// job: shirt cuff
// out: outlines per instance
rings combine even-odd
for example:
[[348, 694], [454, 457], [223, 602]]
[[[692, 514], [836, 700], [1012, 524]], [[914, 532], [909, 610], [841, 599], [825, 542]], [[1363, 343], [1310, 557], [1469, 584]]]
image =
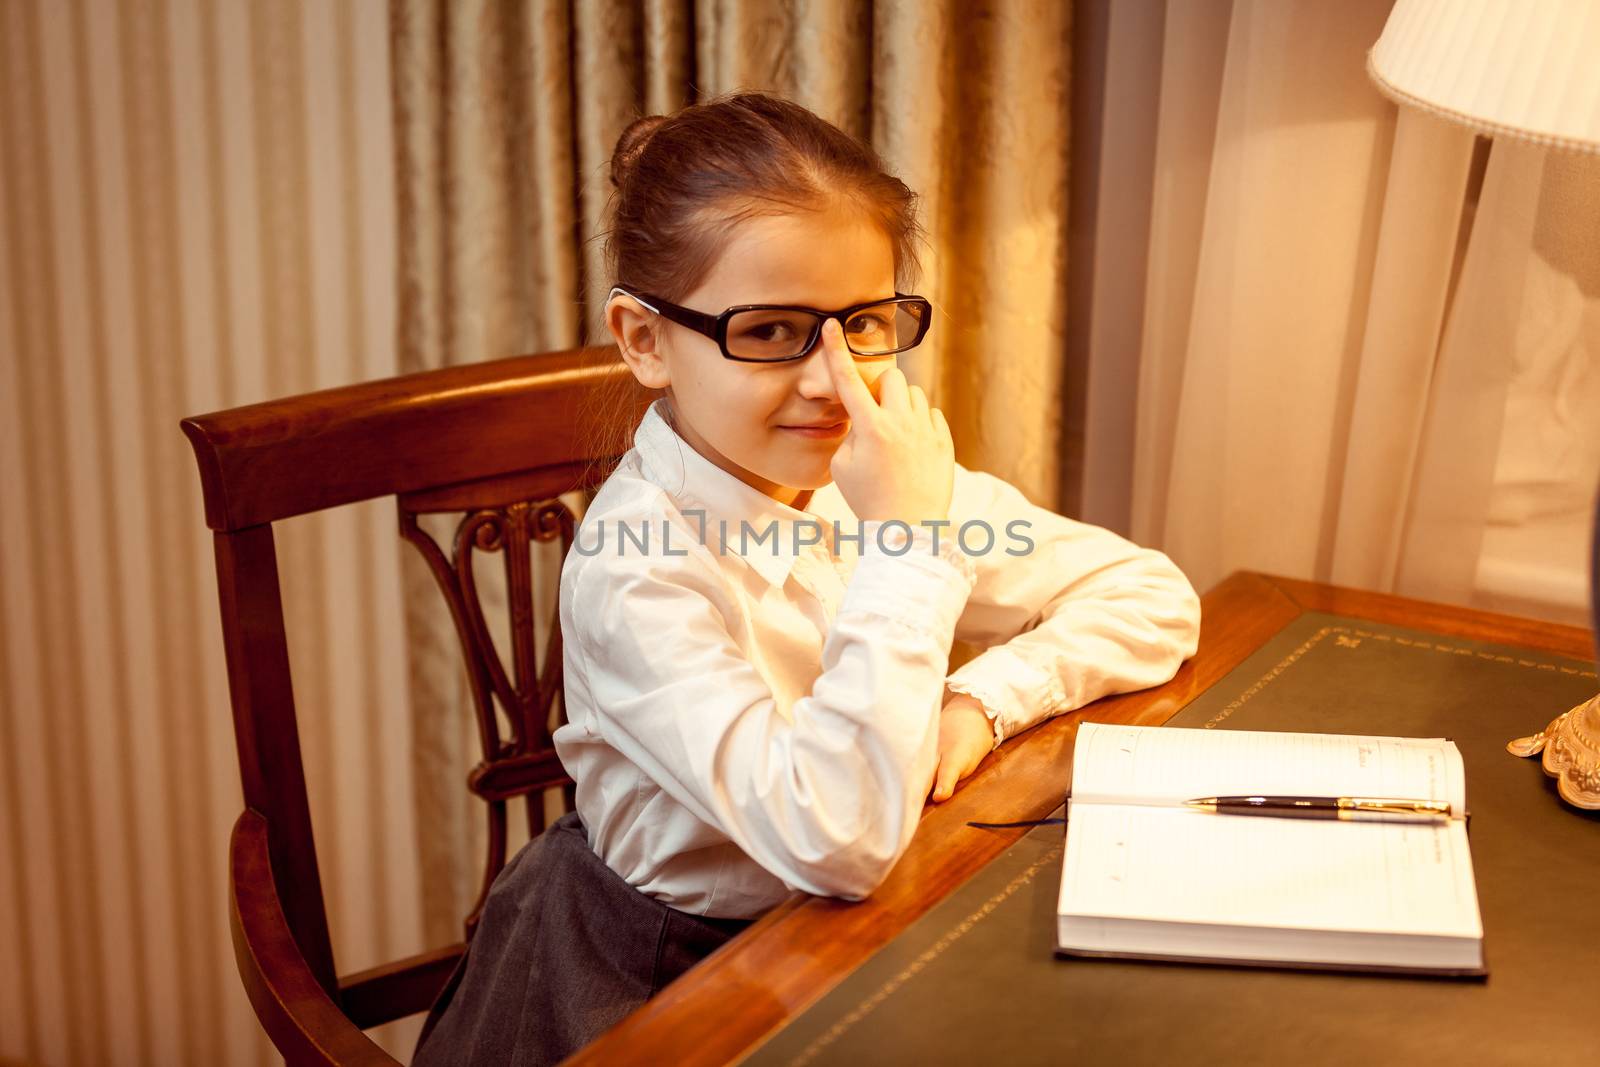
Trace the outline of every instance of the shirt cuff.
[[979, 705], [989, 722], [993, 739], [990, 751], [998, 748], [1003, 739], [1004, 729], [997, 706], [979, 692], [974, 692], [975, 686], [947, 678], [945, 684], [946, 704], [951, 696], [962, 695], [973, 698]]
[[950, 692], [966, 694], [978, 700], [993, 721], [997, 747], [1008, 737], [1063, 709], [1067, 701], [1060, 679], [1052, 672], [1043, 669], [1001, 645], [986, 650], [964, 664], [947, 678], [946, 686]]

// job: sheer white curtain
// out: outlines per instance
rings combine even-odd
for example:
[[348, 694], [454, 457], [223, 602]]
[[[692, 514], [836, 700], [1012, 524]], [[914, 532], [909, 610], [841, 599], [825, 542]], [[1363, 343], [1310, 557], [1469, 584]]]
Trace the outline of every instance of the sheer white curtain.
[[[1117, 161], [1140, 153], [1102, 156], [1100, 188], [1149, 189], [1148, 241], [1133, 298], [1096, 298], [1095, 315], [1137, 316], [1136, 344], [1090, 346], [1088, 377], [1117, 375], [1136, 358], [1137, 386], [1122, 416], [1088, 421], [1086, 487], [1122, 449], [1134, 455], [1125, 497], [1085, 495], [1115, 521], [1119, 502], [1132, 537], [1166, 549], [1202, 588], [1245, 568], [1583, 623], [1587, 525], [1600, 461], [1600, 160], [1488, 140], [1385, 101], [1365, 77], [1365, 53], [1384, 26], [1389, 1], [1238, 0], [1230, 5], [1170, 2], [1134, 5], [1162, 28], [1159, 47], [1112, 24], [1107, 37], [1108, 86], [1120, 62], [1157, 67], [1145, 97], [1108, 92], [1103, 117], [1106, 136], [1149, 140], [1149, 173], [1117, 172]], [[1095, 269], [1113, 261], [1097, 249]]]

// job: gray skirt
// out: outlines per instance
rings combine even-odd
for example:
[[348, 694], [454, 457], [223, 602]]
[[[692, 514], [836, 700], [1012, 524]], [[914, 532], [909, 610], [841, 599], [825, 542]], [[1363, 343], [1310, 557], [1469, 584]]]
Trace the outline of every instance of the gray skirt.
[[556, 1063], [593, 1040], [748, 925], [750, 920], [708, 918], [682, 912], [641, 893], [614, 871], [591, 849], [580, 817], [574, 811], [561, 817], [512, 857], [493, 882], [479, 924], [465, 956], [446, 983], [425, 1022], [413, 1065], [514, 1064], [523, 1067]]

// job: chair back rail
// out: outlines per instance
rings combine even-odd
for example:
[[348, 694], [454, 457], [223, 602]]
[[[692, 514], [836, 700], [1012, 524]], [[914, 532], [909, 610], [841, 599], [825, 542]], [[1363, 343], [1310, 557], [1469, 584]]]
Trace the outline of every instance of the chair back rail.
[[214, 530], [238, 529], [376, 497], [432, 489], [519, 471], [587, 460], [582, 401], [593, 391], [630, 375], [612, 345], [477, 363], [353, 385], [186, 418], [181, 424], [193, 447], [199, 467], [208, 525]]
[[[561, 647], [558, 620], [552, 619], [542, 644], [536, 639], [531, 551], [541, 542], [558, 541], [563, 555], [572, 542], [575, 518], [561, 496], [586, 485], [596, 461], [585, 420], [598, 390], [631, 396], [634, 408], [614, 415], [635, 424], [653, 395], [626, 388], [632, 377], [608, 345], [473, 364], [344, 387], [183, 419], [200, 473], [207, 525], [213, 530], [223, 634], [245, 809], [235, 830], [232, 876], [236, 957], [259, 1018], [283, 1052], [309, 1053], [332, 1005], [354, 1031], [425, 1009], [464, 948], [459, 943], [343, 977], [336, 973], [320, 880], [289, 671], [288, 648], [271, 523], [298, 515], [384, 496], [397, 497], [400, 534], [420, 550], [450, 609], [473, 693], [483, 757], [468, 775], [467, 786], [486, 802], [490, 833], [481, 893], [464, 927], [469, 939], [487, 889], [506, 859], [506, 803], [523, 796], [534, 833], [544, 828], [543, 791], [561, 787], [570, 807], [572, 784], [554, 754], [550, 732], [561, 720]], [[480, 601], [472, 560], [500, 554], [512, 622], [505, 656], [496, 648]], [[461, 515], [447, 553], [419, 524], [419, 516], [446, 513]], [[323, 993], [326, 1003], [291, 994], [309, 977]], [[350, 1053], [348, 1032], [328, 1038]], [[311, 1015], [295, 1017], [302, 1001]]]

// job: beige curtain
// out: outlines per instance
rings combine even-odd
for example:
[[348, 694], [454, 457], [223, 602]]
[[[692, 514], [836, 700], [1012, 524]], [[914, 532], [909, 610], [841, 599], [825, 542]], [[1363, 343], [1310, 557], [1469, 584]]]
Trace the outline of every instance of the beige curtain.
[[[1307, 0], [1234, 0], [1233, 4], [1138, 3], [1161, 28], [1157, 73], [1145, 93], [1108, 97], [1106, 127], [1126, 119], [1153, 147], [1142, 175], [1137, 152], [1122, 173], [1101, 171], [1100, 182], [1150, 190], [1139, 301], [1095, 308], [1136, 323], [1138, 382], [1134, 419], [1101, 428], [1087, 451], [1106, 455], [1124, 442], [1135, 455], [1127, 508], [1133, 537], [1165, 548], [1203, 589], [1240, 567], [1583, 622], [1587, 525], [1600, 463], [1600, 436], [1582, 413], [1600, 410], [1600, 247], [1600, 160], [1488, 141], [1385, 101], [1365, 78], [1365, 54], [1388, 16], [1389, 0], [1328, 4]], [[1148, 34], [1138, 40], [1111, 36], [1107, 64], [1149, 62]], [[1130, 357], [1128, 349], [1104, 346], [1090, 354], [1091, 376]]]
[[[8, 0], [0, 4], [0, 1060], [45, 1065], [273, 1063], [234, 966], [227, 919], [227, 838], [242, 801], [223, 662], [210, 535], [204, 525], [193, 458], [177, 424], [183, 416], [396, 373], [394, 172], [386, 9], [381, 1], [326, 3], [321, 0]], [[404, 686], [398, 542], [391, 503], [282, 523], [277, 537], [307, 775], [337, 962], [346, 973], [422, 949]], [[379, 1036], [404, 1056], [414, 1042], [405, 1028]]]
[[[234, 972], [225, 908], [225, 841], [241, 804], [217, 620], [213, 563], [181, 416], [414, 369], [585, 341], [600, 279], [596, 233], [611, 142], [637, 106], [656, 112], [738, 84], [778, 88], [871, 138], [926, 199], [934, 240], [925, 289], [944, 313], [913, 371], [951, 413], [964, 461], [1013, 479], [1042, 503], [1054, 502], [1067, 25], [1063, 4], [509, 4], [194, 0], [11, 0], [0, 7], [0, 961], [0, 1058], [43, 1064], [266, 1063], [273, 1059]], [[472, 758], [453, 635], [426, 637], [433, 593], [402, 572], [392, 506], [383, 503], [282, 524], [278, 544], [306, 766], [338, 967], [344, 973], [456, 937], [481, 858], [462, 842], [479, 827], [461, 779]], [[378, 1035], [402, 1059], [414, 1042], [414, 1019]]]
[[[931, 236], [921, 288], [938, 310], [930, 341], [903, 365], [949, 415], [961, 462], [1011, 480], [1038, 503], [1059, 507], [1061, 478], [1069, 4], [1055, 2], [800, 0], [791, 2], [496, 3], [392, 0], [401, 218], [401, 361], [410, 370], [605, 341], [596, 313], [608, 288], [599, 243], [616, 135], [636, 114], [667, 113], [713, 94], [742, 87], [781, 92], [872, 143], [923, 200], [923, 218]], [[457, 936], [481, 871], [481, 808], [462, 788], [463, 772], [478, 756], [470, 730], [455, 636], [425, 572], [407, 563], [416, 774], [428, 934], [435, 941]], [[551, 558], [539, 577], [548, 613], [560, 559]]]

